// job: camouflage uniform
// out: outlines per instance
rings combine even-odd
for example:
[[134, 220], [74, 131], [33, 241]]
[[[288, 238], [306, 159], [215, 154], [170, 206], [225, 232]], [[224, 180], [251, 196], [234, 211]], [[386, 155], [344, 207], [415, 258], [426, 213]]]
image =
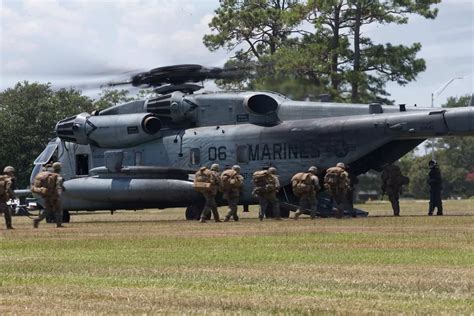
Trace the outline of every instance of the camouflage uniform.
[[[240, 196], [240, 194], [242, 190], [242, 186], [239, 187], [241, 188], [233, 188], [229, 190], [223, 189], [223, 198], [227, 200], [229, 206], [229, 210], [224, 220], [225, 222], [229, 221], [232, 216], [233, 220], [238, 222], [239, 218], [237, 214], [238, 204]], [[236, 165], [232, 166], [232, 170], [236, 171], [237, 173], [236, 177], [238, 177], [240, 183], [243, 183], [243, 178], [240, 174], [240, 166]]]
[[[347, 191], [349, 190], [350, 186], [349, 174], [345, 171], [345, 167], [344, 163], [339, 162], [336, 166], [328, 169], [326, 173], [324, 181], [325, 187], [328, 191], [336, 205], [335, 204], [337, 218], [342, 218], [344, 208], [350, 208], [349, 204], [347, 200]], [[342, 183], [338, 183], [335, 185], [330, 183], [330, 176], [333, 172], [338, 174], [338, 181], [345, 181]]]
[[259, 214], [259, 218], [261, 222], [264, 218], [266, 209], [271, 205], [272, 207], [272, 215], [275, 220], [281, 220], [280, 211], [280, 205], [279, 200], [276, 195], [280, 187], [278, 176], [276, 174], [276, 168], [270, 167], [268, 170], [273, 178], [275, 184], [275, 188], [273, 189], [257, 195], [259, 199], [259, 207], [260, 205]]
[[52, 164], [53, 172], [57, 174], [56, 185], [56, 189], [54, 193], [50, 196], [44, 198], [45, 205], [44, 206], [45, 210], [41, 213], [37, 219], [35, 219], [33, 224], [36, 229], [40, 222], [44, 219], [49, 216], [54, 215], [55, 221], [57, 227], [65, 227], [62, 225], [63, 213], [61, 199], [61, 195], [64, 190], [63, 181], [64, 181], [60, 174], [61, 170], [61, 165], [58, 161]]
[[301, 196], [299, 202], [299, 207], [295, 213], [294, 219], [297, 220], [300, 215], [303, 214], [305, 209], [309, 209], [311, 211], [310, 216], [312, 220], [316, 217], [317, 207], [317, 201], [316, 194], [320, 189], [319, 180], [317, 176], [316, 177], [317, 172], [317, 168], [313, 166], [309, 168], [308, 172], [311, 173], [311, 177], [312, 187], [310, 191], [302, 195]]
[[7, 189], [7, 190], [4, 195], [0, 195], [0, 214], [3, 213], [5, 218], [6, 228], [9, 229], [14, 229], [12, 225], [12, 218], [10, 209], [7, 204], [6, 202], [10, 199], [14, 198], [14, 186], [13, 182], [15, 169], [11, 166], [7, 166], [4, 170], [4, 173], [7, 177], [4, 181], [8, 182]]
[[393, 209], [394, 216], [400, 216], [399, 197], [402, 185], [397, 181], [396, 177], [399, 173], [401, 176], [400, 168], [395, 165], [389, 164], [384, 167], [381, 175], [382, 185], [382, 191], [386, 192]]
[[209, 192], [202, 193], [205, 199], [205, 204], [201, 215], [200, 222], [205, 223], [207, 218], [210, 218], [211, 211], [214, 218], [215, 222], [220, 222], [219, 214], [217, 209], [217, 205], [215, 200], [215, 196], [216, 196], [221, 186], [220, 183], [219, 169], [219, 165], [213, 164], [211, 167], [212, 178], [213, 178], [212, 182], [218, 184]]
[[430, 170], [428, 176], [428, 183], [430, 187], [430, 193], [429, 210], [428, 215], [433, 215], [434, 209], [437, 208], [437, 215], [443, 215], [443, 210], [441, 194], [442, 184], [442, 179], [440, 170], [438, 165], [436, 161], [432, 160], [429, 163]]

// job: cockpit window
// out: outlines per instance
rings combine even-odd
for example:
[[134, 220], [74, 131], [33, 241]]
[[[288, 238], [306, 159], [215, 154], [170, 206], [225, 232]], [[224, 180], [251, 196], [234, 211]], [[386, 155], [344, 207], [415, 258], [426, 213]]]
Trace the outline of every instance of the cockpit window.
[[51, 158], [55, 152], [60, 142], [60, 138], [55, 138], [49, 142], [47, 146], [43, 151], [36, 159], [34, 162], [35, 165], [43, 165], [49, 162]]

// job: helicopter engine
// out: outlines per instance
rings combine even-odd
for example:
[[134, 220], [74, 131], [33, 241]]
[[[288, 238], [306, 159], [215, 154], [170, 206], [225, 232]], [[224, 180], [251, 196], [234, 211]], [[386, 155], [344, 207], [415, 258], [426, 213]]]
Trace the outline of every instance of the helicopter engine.
[[167, 122], [171, 122], [175, 123], [185, 121], [194, 121], [194, 115], [193, 111], [198, 106], [188, 99], [185, 98], [185, 94], [179, 91], [174, 92], [169, 94], [165, 94], [155, 97], [148, 99], [145, 104], [145, 109], [147, 112], [156, 114], [163, 123]]
[[114, 115], [99, 115], [93, 116], [88, 113], [81, 113], [81, 114], [61, 120], [56, 125], [55, 130], [58, 137], [65, 141], [72, 142], [85, 145], [90, 144], [103, 148], [116, 148], [129, 147], [150, 141], [161, 137], [159, 132], [162, 126], [160, 119], [155, 114], [149, 113], [124, 114]]

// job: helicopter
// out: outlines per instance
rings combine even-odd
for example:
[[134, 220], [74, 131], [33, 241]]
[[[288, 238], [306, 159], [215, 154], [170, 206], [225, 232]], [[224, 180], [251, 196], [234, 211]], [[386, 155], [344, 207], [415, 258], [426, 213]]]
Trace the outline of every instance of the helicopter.
[[[347, 104], [328, 102], [294, 101], [279, 93], [264, 91], [199, 91], [204, 87], [196, 83], [211, 79], [225, 79], [240, 75], [239, 69], [211, 68], [193, 64], [184, 64], [157, 68], [134, 75], [125, 81], [111, 83], [112, 86], [126, 84], [152, 87], [158, 95], [143, 100], [133, 101], [89, 113], [81, 113], [61, 120], [54, 126], [57, 137], [51, 140], [45, 149], [35, 160], [31, 180], [51, 159], [61, 161], [65, 190], [62, 196], [65, 221], [70, 221], [70, 211], [85, 211], [159, 208], [184, 207], [186, 219], [199, 219], [204, 200], [193, 188], [193, 173], [202, 166], [217, 163], [224, 169], [240, 164], [245, 188], [238, 203], [248, 210], [249, 205], [257, 204], [257, 200], [251, 193], [253, 172], [273, 166], [278, 169], [282, 189], [278, 198], [291, 206], [297, 201], [291, 190], [291, 176], [314, 165], [322, 171], [343, 161], [355, 177], [372, 169], [380, 171], [385, 164], [394, 162], [430, 137], [461, 136], [474, 135], [474, 107], [443, 109], [382, 105], [378, 103], [364, 104]], [[224, 205], [224, 200], [218, 199], [218, 205]]]

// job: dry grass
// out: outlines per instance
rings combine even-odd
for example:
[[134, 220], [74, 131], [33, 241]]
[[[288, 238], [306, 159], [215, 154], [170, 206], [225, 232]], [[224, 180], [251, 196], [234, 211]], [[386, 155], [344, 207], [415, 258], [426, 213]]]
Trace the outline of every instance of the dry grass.
[[474, 201], [447, 201], [445, 213], [459, 216], [425, 217], [426, 202], [409, 201], [402, 203], [402, 218], [389, 217], [391, 207], [386, 203], [376, 202], [358, 206], [371, 212], [369, 218], [272, 221], [258, 222], [255, 210], [243, 214], [240, 222], [202, 224], [183, 220], [183, 210], [148, 211], [74, 215], [67, 229], [60, 230], [49, 224], [44, 224], [34, 231], [28, 218], [14, 218], [15, 231], [0, 230], [0, 314], [132, 314], [155, 313], [219, 314], [223, 313], [258, 314], [288, 313], [303, 314], [327, 313], [336, 314], [400, 313], [449, 314], [470, 314], [474, 309], [473, 286], [474, 274], [473, 263]]

